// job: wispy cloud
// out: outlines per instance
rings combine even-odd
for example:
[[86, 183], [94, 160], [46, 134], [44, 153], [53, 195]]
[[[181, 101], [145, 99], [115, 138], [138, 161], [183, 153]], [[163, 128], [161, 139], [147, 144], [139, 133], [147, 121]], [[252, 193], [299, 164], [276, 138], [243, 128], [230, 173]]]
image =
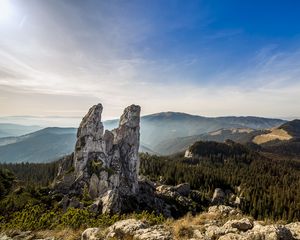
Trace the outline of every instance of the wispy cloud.
[[[189, 48], [189, 42], [180, 43], [183, 36], [176, 36], [173, 31], [192, 31], [203, 28], [211, 21], [203, 18], [203, 25], [197, 26], [198, 19], [188, 19], [172, 23], [171, 18], [161, 26], [153, 16], [150, 20], [135, 12], [125, 11], [126, 7], [106, 2], [87, 1], [86, 5], [78, 5], [70, 1], [28, 1], [12, 0], [18, 15], [6, 26], [0, 25], [0, 97], [6, 101], [0, 101], [0, 115], [30, 114], [43, 115], [83, 115], [88, 107], [97, 102], [103, 102], [107, 118], [117, 117], [126, 105], [136, 103], [142, 105], [144, 114], [168, 110], [181, 111], [210, 116], [223, 115], [300, 116], [299, 104], [300, 88], [300, 50], [282, 49], [276, 44], [269, 44], [250, 54], [246, 58], [242, 55], [239, 62], [225, 63], [223, 67], [219, 66], [222, 61], [223, 52], [212, 51], [207, 47], [212, 42], [227, 40], [243, 34], [243, 30], [225, 29], [207, 32], [200, 38], [199, 48]], [[182, 43], [188, 48], [182, 50]], [[167, 35], [167, 39], [160, 39]], [[98, 8], [93, 7], [97, 3]]]

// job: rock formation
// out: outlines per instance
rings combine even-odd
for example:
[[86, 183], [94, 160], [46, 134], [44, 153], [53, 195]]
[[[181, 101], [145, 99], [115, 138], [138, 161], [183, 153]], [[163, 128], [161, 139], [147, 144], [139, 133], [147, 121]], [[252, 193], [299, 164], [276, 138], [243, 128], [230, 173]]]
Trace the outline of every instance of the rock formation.
[[225, 195], [224, 191], [220, 188], [216, 188], [214, 192], [212, 200], [212, 204], [216, 205], [220, 204], [224, 204], [225, 200]]
[[101, 121], [101, 116], [103, 108], [101, 103], [92, 107], [83, 119], [78, 129], [77, 138], [73, 159], [67, 159], [68, 162], [72, 161], [72, 170], [63, 167], [71, 164], [62, 163], [59, 175], [56, 181], [56, 189], [60, 189], [64, 193], [73, 193], [82, 194], [86, 189], [92, 199], [98, 200], [98, 203], [102, 203], [102, 213], [109, 213], [120, 212], [127, 198], [135, 195], [138, 190], [138, 178], [139, 162], [138, 151], [139, 147], [140, 111], [140, 106], [132, 105], [125, 109], [123, 115], [121, 116], [118, 128], [111, 131], [105, 130]]
[[101, 103], [92, 107], [83, 119], [79, 127], [77, 135], [77, 140], [74, 153], [62, 159], [60, 165], [59, 174], [55, 181], [54, 186], [55, 192], [64, 194], [61, 198], [60, 205], [64, 211], [69, 207], [82, 208], [83, 204], [77, 198], [82, 199], [83, 196], [88, 195], [95, 202], [87, 208], [92, 212], [113, 213], [140, 211], [147, 210], [151, 212], [161, 213], [166, 217], [181, 217], [189, 211], [195, 213], [201, 208], [196, 202], [200, 199], [200, 195], [197, 191], [191, 190], [189, 184], [181, 184], [175, 187], [157, 184], [142, 178], [138, 179], [139, 165], [138, 148], [139, 150], [140, 107], [135, 105], [127, 107], [120, 119], [119, 127], [111, 131], [105, 130], [101, 121], [101, 116], [103, 108]]

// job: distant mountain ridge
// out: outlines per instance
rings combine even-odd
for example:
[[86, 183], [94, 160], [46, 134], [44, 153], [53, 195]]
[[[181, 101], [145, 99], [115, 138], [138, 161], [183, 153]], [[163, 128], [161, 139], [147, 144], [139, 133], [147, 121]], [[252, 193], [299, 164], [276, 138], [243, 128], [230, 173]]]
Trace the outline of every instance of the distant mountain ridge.
[[[37, 163], [44, 162], [49, 162], [57, 159], [74, 151], [76, 139], [77, 129], [75, 128], [67, 128], [49, 127], [32, 133], [17, 137], [12, 137], [0, 138], [0, 163], [33, 162]], [[140, 147], [140, 151], [155, 154], [152, 150], [145, 146], [144, 147], [141, 143]]]
[[34, 126], [28, 126], [16, 124], [6, 123], [0, 123], [0, 138], [6, 137], [10, 137], [24, 135], [38, 130], [42, 129], [42, 127], [33, 125]]
[[[254, 117], [227, 117], [211, 118], [175, 112], [164, 112], [141, 117], [141, 137], [140, 152], [148, 152], [152, 154], [171, 154], [182, 150], [194, 142], [200, 140], [211, 140], [213, 141], [231, 134], [234, 139], [248, 137], [245, 133], [238, 134], [229, 132], [224, 129], [253, 129], [250, 131], [259, 131], [266, 128], [278, 127], [287, 121], [279, 119], [273, 119]], [[47, 128], [28, 134], [17, 137], [12, 137], [0, 138], [0, 162], [45, 162], [54, 160], [66, 154], [70, 153], [74, 150], [77, 128], [53, 128]], [[106, 121], [103, 123], [106, 129], [112, 129], [118, 126], [119, 119]], [[208, 134], [217, 131], [223, 128], [221, 136]]]
[[237, 128], [225, 129], [221, 129], [207, 133], [191, 136], [176, 138], [172, 139], [168, 139], [157, 144], [153, 149], [154, 149], [164, 155], [168, 155], [184, 151], [190, 146], [194, 143], [198, 141], [207, 141], [224, 142], [228, 139], [239, 143], [251, 145], [253, 147], [261, 148], [262, 150], [276, 153], [289, 154], [300, 154], [300, 120], [295, 120], [284, 123], [278, 127], [271, 128], [265, 129]]
[[0, 144], [4, 141], [11, 141], [10, 144], [0, 146], [0, 162], [47, 162], [55, 160], [67, 154], [70, 154], [74, 150], [77, 128], [58, 128], [46, 128], [33, 133], [18, 137], [7, 139], [0, 139]]
[[297, 119], [287, 122], [279, 127], [279, 128], [284, 130], [294, 138], [300, 138], [300, 120], [298, 119]]
[[164, 155], [168, 155], [184, 151], [190, 146], [194, 143], [198, 141], [207, 141], [224, 142], [228, 139], [239, 143], [245, 144], [252, 141], [255, 136], [265, 132], [265, 130], [257, 130], [246, 128], [234, 128], [232, 129], [220, 129], [216, 131], [211, 132], [198, 135], [183, 137], [168, 140], [161, 142], [154, 147], [154, 149]]
[[[268, 118], [256, 117], [206, 117], [176, 112], [162, 112], [141, 117], [141, 141], [153, 150], [159, 153], [158, 149], [152, 148], [155, 146], [163, 142], [177, 138], [198, 135], [222, 129], [241, 128], [250, 128], [256, 130], [266, 129], [280, 126], [281, 125], [286, 122], [285, 120]], [[105, 127], [110, 129], [116, 127], [118, 123], [118, 119], [104, 122]]]

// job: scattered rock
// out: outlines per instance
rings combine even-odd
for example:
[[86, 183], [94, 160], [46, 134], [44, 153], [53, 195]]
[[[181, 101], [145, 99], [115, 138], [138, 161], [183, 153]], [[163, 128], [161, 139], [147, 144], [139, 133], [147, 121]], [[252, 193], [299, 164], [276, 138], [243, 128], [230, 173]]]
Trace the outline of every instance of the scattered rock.
[[35, 234], [30, 231], [24, 231], [24, 232], [17, 230], [11, 230], [6, 233], [0, 233], [0, 240], [55, 240], [55, 238], [53, 237], [39, 238], [35, 236]]
[[215, 214], [223, 216], [234, 216], [241, 215], [241, 211], [238, 209], [236, 209], [232, 207], [223, 205], [218, 205], [220, 206], [213, 206], [209, 207], [208, 212], [208, 213]]
[[182, 183], [184, 184], [180, 184], [174, 187], [174, 190], [181, 195], [186, 196], [188, 196], [189, 195], [191, 190], [190, 188], [190, 184], [188, 183]]
[[249, 231], [245, 232], [245, 236], [249, 238], [246, 239], [258, 239], [277, 240], [293, 240], [295, 239], [292, 234], [290, 230], [284, 226], [276, 225], [269, 225], [263, 226], [259, 224], [254, 224], [254, 228]]
[[211, 199], [212, 204], [216, 205], [223, 204], [224, 204], [225, 200], [225, 192], [220, 188], [216, 188], [214, 192], [212, 200]]
[[295, 222], [293, 223], [292, 223], [285, 225], [286, 228], [290, 230], [293, 235], [295, 239], [300, 239], [300, 222]]
[[224, 224], [224, 227], [229, 227], [230, 225], [230, 227], [238, 229], [240, 231], [246, 231], [253, 228], [253, 222], [247, 218], [242, 218], [244, 219], [236, 220], [230, 220]]
[[106, 237], [106, 239], [114, 238], [119, 239], [126, 239], [130, 237], [134, 239], [141, 240], [169, 240], [173, 239], [171, 232], [168, 230], [162, 225], [149, 226], [149, 224], [145, 222], [139, 220], [131, 219], [121, 221], [117, 222], [108, 229], [108, 233]]
[[218, 240], [247, 240], [247, 238], [246, 237], [236, 233], [230, 233], [226, 234], [218, 238]]
[[81, 240], [100, 240], [100, 237], [99, 239], [98, 235], [100, 231], [100, 229], [98, 228], [89, 228], [87, 229], [83, 232], [81, 236]]
[[192, 153], [188, 148], [185, 152], [185, 153], [184, 157], [187, 158], [193, 158], [193, 154]]

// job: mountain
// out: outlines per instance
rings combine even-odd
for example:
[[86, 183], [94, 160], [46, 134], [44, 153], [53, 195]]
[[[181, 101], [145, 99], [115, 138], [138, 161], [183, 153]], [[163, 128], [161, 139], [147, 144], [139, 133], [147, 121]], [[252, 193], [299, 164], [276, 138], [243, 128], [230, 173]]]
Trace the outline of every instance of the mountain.
[[[10, 137], [0, 138], [0, 163], [9, 162], [13, 163], [20, 162], [47, 162], [55, 160], [74, 151], [75, 146], [77, 129], [75, 128], [61, 128], [53, 127], [51, 128], [46, 128], [32, 133], [17, 137]], [[148, 147], [141, 144], [139, 151], [142, 152], [147, 152], [151, 154], [157, 154]]]
[[[225, 117], [209, 118], [200, 116], [196, 116], [182, 113], [166, 112], [167, 113], [162, 113], [144, 116], [141, 121], [141, 141], [151, 146], [157, 145], [158, 141], [162, 142], [169, 139], [173, 139], [179, 137], [184, 137], [202, 134], [211, 132], [219, 129], [226, 128], [226, 129], [233, 128], [242, 128], [263, 129], [272, 127], [276, 127], [284, 123], [285, 121], [278, 119], [272, 119], [253, 117]], [[158, 149], [153, 148], [154, 152]]]
[[[215, 131], [221, 129], [250, 128], [256, 130], [271, 128], [280, 126], [287, 121], [279, 119], [275, 119], [256, 117], [217, 117], [213, 118], [193, 115], [175, 112], [163, 112], [144, 116], [141, 119], [141, 142], [150, 147], [154, 152], [162, 153], [159, 146], [166, 141], [172, 140], [178, 138], [199, 135]], [[112, 120], [104, 122], [105, 128], [111, 129], [117, 126], [119, 120]]]
[[300, 138], [300, 120], [296, 119], [295, 120], [287, 122], [280, 126], [279, 129], [281, 129], [285, 130], [288, 134], [294, 138]]
[[[2, 146], [0, 146], [0, 162], [46, 162], [54, 160], [72, 152], [74, 149], [76, 137], [76, 133], [77, 129], [73, 128], [45, 128], [36, 132], [18, 137], [12, 138], [8, 138], [0, 139], [0, 144], [2, 141]], [[10, 142], [10, 144], [3, 145], [4, 141]]]
[[18, 136], [27, 134], [41, 129], [41, 127], [39, 126], [28, 126], [15, 124], [5, 123], [0, 123], [0, 138], [14, 136]]
[[190, 146], [194, 143], [198, 141], [207, 141], [224, 142], [229, 139], [236, 142], [245, 144], [251, 142], [254, 137], [259, 134], [265, 132], [265, 130], [256, 130], [248, 128], [233, 128], [229, 129], [221, 129], [208, 133], [197, 135], [185, 137], [170, 139], [161, 142], [152, 148], [156, 151], [164, 155], [168, 155], [184, 151]]
[[277, 128], [271, 129], [267, 133], [260, 135], [256, 136], [252, 141], [260, 144], [265, 151], [279, 154], [284, 155], [300, 155], [300, 120], [294, 120], [283, 124]]
[[[205, 117], [173, 112], [164, 112], [145, 116], [141, 118], [141, 137], [140, 152], [147, 152], [151, 154], [170, 154], [184, 150], [190, 145], [196, 141], [200, 140], [223, 141], [227, 139], [231, 139], [239, 142], [239, 139], [248, 138], [258, 130], [255, 129], [260, 129], [272, 127], [276, 127], [286, 122], [279, 119], [273, 119], [253, 117], [231, 117], [209, 118]], [[0, 162], [21, 162], [25, 161], [32, 162], [46, 162], [54, 160], [66, 154], [71, 153], [74, 149], [77, 129], [73, 128], [46, 128], [32, 133], [19, 136], [0, 138]], [[118, 126], [118, 120], [111, 120], [103, 122], [106, 129], [112, 129]], [[250, 136], [247, 131], [251, 132]], [[218, 131], [222, 131], [220, 135]]]

